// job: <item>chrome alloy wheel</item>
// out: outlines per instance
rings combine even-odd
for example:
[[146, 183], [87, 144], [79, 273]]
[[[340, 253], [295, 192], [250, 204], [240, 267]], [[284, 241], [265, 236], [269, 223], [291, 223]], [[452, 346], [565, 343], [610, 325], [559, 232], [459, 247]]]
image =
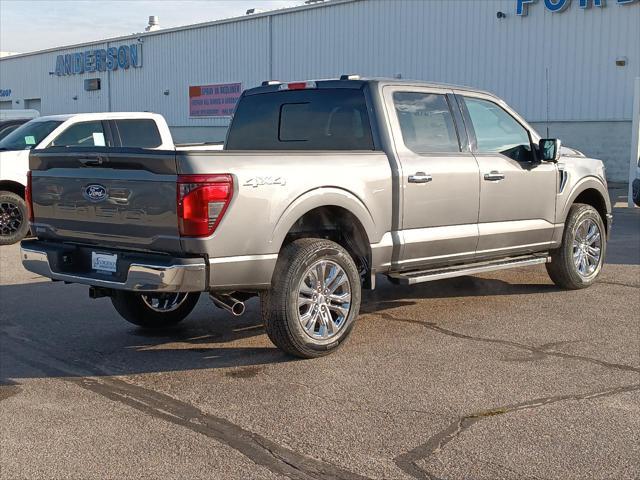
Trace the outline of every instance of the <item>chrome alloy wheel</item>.
[[23, 217], [18, 205], [6, 201], [0, 203], [0, 235], [5, 236], [9, 236], [14, 234], [19, 231], [23, 221]]
[[588, 277], [596, 271], [600, 263], [602, 248], [602, 237], [600, 228], [596, 222], [591, 218], [587, 218], [580, 223], [576, 229], [573, 244], [573, 256], [574, 264], [579, 274], [583, 277]]
[[299, 286], [297, 305], [299, 322], [307, 335], [316, 340], [327, 340], [335, 336], [345, 324], [351, 308], [351, 287], [349, 279], [345, 271], [337, 263], [327, 260], [319, 260], [309, 267], [303, 276]]
[[151, 294], [142, 294], [141, 297], [143, 301], [151, 310], [162, 313], [170, 312], [176, 310], [187, 299], [188, 293], [155, 293]]

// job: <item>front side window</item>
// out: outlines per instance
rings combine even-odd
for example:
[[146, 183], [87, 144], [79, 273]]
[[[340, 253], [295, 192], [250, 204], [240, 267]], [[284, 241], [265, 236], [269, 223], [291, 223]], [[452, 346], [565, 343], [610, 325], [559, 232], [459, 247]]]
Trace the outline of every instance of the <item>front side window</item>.
[[475, 132], [478, 153], [500, 153], [519, 162], [531, 162], [533, 158], [530, 139], [528, 131], [501, 107], [490, 101], [474, 98], [466, 97], [464, 99]]
[[418, 154], [431, 153], [460, 152], [460, 146], [453, 118], [445, 95], [414, 92], [394, 92], [393, 99], [404, 142], [406, 147]]
[[33, 149], [54, 130], [61, 125], [62, 121], [31, 121], [22, 125], [9, 134], [0, 141], [0, 151]]
[[55, 138], [51, 145], [52, 146], [77, 147], [95, 147], [106, 146], [105, 135], [101, 121], [93, 121], [77, 123], [72, 125]]

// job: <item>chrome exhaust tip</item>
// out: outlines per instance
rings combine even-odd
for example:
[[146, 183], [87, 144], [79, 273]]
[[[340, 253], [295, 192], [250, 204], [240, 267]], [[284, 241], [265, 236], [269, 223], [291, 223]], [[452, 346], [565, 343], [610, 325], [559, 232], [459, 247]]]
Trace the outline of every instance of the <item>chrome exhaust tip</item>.
[[229, 312], [234, 316], [238, 317], [244, 314], [246, 309], [244, 302], [235, 298], [228, 294], [209, 294], [210, 298], [214, 304], [218, 307], [223, 309]]

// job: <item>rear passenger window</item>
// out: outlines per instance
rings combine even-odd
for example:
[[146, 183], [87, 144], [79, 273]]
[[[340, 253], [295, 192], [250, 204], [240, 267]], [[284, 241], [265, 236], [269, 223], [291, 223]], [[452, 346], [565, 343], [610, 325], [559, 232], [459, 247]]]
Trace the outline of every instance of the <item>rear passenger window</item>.
[[151, 119], [123, 119], [119, 120], [114, 120], [115, 125], [123, 147], [142, 148], [156, 148], [162, 144], [162, 140], [155, 121]]
[[405, 146], [416, 153], [436, 153], [459, 152], [460, 148], [457, 133], [450, 109], [445, 95], [413, 92], [396, 92], [392, 95]]
[[52, 146], [76, 147], [83, 147], [106, 146], [104, 131], [101, 121], [92, 121], [73, 124], [52, 141]]
[[361, 89], [333, 88], [281, 91], [243, 96], [238, 105], [225, 146], [225, 150], [373, 150], [374, 146], [364, 93]]

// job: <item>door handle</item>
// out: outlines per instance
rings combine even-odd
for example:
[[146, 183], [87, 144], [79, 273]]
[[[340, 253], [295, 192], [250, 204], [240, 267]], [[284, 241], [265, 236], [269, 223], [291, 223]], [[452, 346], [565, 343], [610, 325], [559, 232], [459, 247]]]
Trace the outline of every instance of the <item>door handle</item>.
[[427, 183], [431, 181], [432, 181], [432, 176], [423, 172], [417, 172], [413, 175], [408, 176], [408, 182], [411, 183]]
[[499, 181], [504, 179], [505, 177], [504, 173], [496, 171], [492, 171], [489, 173], [484, 174], [484, 180], [489, 181]]
[[97, 157], [89, 157], [79, 158], [78, 161], [84, 165], [82, 166], [98, 166], [102, 164], [103, 162], [103, 158], [99, 156], [95, 156]]

